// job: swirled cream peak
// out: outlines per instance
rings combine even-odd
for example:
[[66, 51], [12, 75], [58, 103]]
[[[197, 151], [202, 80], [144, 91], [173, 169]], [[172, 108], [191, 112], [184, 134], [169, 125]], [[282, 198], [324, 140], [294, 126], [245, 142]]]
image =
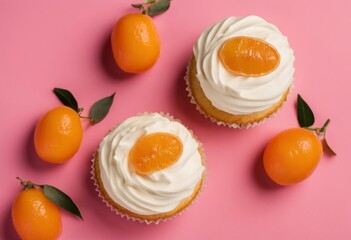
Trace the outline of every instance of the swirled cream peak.
[[[293, 81], [294, 69], [294, 56], [293, 51], [290, 47], [286, 36], [283, 36], [277, 27], [261, 18], [256, 16], [248, 16], [246, 17], [229, 17], [211, 26], [202, 33], [193, 49], [196, 61], [197, 73], [197, 77], [206, 96], [216, 108], [232, 114], [248, 114], [264, 110], [278, 102], [291, 85]], [[278, 52], [280, 56], [280, 61], [278, 67], [267, 75], [255, 77], [248, 77], [236, 75], [228, 71], [222, 64], [218, 57], [218, 52], [224, 42], [231, 38], [242, 36], [256, 38], [265, 41], [274, 47]]]
[[[164, 213], [173, 210], [184, 200], [192, 195], [196, 186], [202, 178], [205, 168], [202, 162], [202, 158], [199, 152], [199, 144], [194, 138], [191, 132], [180, 123], [162, 115], [157, 113], [150, 113], [129, 118], [115, 128], [102, 140], [98, 151], [100, 163], [100, 173], [104, 188], [110, 197], [117, 203], [123, 207], [133, 212], [144, 215]], [[158, 132], [168, 133], [178, 136], [183, 145], [183, 151], [177, 162], [169, 167], [153, 173], [146, 175], [137, 174], [130, 165], [128, 157], [130, 151], [139, 137]]]

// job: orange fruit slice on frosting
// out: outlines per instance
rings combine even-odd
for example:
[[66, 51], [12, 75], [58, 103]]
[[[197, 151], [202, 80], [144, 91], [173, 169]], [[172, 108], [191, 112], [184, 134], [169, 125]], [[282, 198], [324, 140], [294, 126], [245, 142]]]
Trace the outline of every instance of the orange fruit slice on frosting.
[[236, 75], [251, 77], [255, 77], [262, 76], [268, 74], [278, 67], [280, 60], [280, 56], [277, 50], [271, 45], [265, 41], [257, 38], [243, 36], [231, 38], [224, 42], [219, 50], [218, 55], [221, 62], [227, 70]]
[[181, 155], [183, 150], [183, 146], [181, 140], [176, 136], [172, 134], [158, 132], [160, 133], [154, 133], [141, 136], [136, 142], [132, 148], [129, 153], [129, 162], [134, 170], [139, 174], [144, 175], [150, 174], [155, 172], [166, 168], [172, 165], [177, 162]]

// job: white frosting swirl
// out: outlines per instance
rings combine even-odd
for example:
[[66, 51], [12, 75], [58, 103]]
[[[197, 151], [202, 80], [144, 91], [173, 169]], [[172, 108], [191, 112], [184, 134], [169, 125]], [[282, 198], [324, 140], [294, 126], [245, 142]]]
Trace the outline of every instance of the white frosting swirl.
[[[132, 117], [126, 120], [110, 132], [100, 143], [99, 154], [101, 177], [105, 190], [114, 201], [123, 207], [135, 213], [144, 215], [148, 215], [168, 212], [175, 209], [182, 201], [192, 195], [196, 186], [202, 178], [205, 168], [202, 162], [202, 158], [199, 152], [199, 144], [194, 138], [191, 132], [180, 123], [163, 116], [157, 113], [151, 113]], [[131, 149], [139, 137], [145, 134], [150, 134], [157, 132], [162, 132], [176, 135], [181, 141], [183, 145], [183, 151], [178, 161], [170, 167], [153, 173], [148, 175], [138, 175], [129, 164], [128, 156]]]
[[[206, 96], [212, 103], [217, 108], [232, 114], [248, 114], [264, 110], [268, 108], [279, 101], [292, 83], [294, 72], [294, 59], [293, 51], [289, 46], [287, 37], [283, 36], [277, 27], [256, 16], [249, 16], [245, 17], [229, 17], [210, 27], [202, 33], [193, 49], [197, 65], [197, 77]], [[224, 68], [218, 57], [218, 52], [223, 43], [229, 39], [238, 36], [244, 36], [262, 39], [270, 44], [277, 50], [280, 55], [280, 63], [276, 69], [270, 73], [266, 75], [258, 77], [247, 77], [234, 75]]]

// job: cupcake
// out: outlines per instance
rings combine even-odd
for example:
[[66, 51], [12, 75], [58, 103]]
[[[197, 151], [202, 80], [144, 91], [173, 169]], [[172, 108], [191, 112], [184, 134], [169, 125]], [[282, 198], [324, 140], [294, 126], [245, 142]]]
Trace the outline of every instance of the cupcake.
[[201, 144], [188, 129], [177, 120], [168, 115], [156, 113], [146, 113], [141, 115], [130, 117], [109, 132], [102, 140], [94, 156], [92, 168], [92, 173], [99, 195], [108, 206], [118, 214], [133, 220], [149, 223], [157, 223], [175, 216], [182, 212], [191, 205], [199, 194], [204, 182], [205, 170], [204, 156]]
[[229, 17], [211, 26], [202, 33], [193, 48], [193, 55], [189, 63], [186, 76], [187, 88], [191, 101], [197, 105], [197, 109], [207, 117], [218, 124], [236, 128], [246, 128], [258, 125], [277, 112], [286, 100], [293, 83], [294, 67], [294, 54], [288, 43], [287, 37], [282, 34], [277, 27], [261, 18], [256, 16], [249, 16], [245, 17]]

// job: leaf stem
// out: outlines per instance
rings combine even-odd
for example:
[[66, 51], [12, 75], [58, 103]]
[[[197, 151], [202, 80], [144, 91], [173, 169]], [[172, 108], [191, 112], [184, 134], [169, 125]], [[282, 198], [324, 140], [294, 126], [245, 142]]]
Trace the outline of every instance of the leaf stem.
[[148, 13], [147, 6], [146, 8], [144, 4], [142, 4], [141, 7], [141, 13], [147, 15], [148, 15]]
[[313, 127], [305, 127], [305, 129], [312, 131], [313, 131], [319, 136], [325, 137], [324, 136], [328, 126], [330, 123], [330, 119], [326, 119], [328, 120], [325, 122], [321, 128]]
[[319, 131], [319, 128], [305, 127], [305, 129], [316, 132]]
[[79, 115], [80, 118], [92, 120], [89, 116], [85, 116]]
[[321, 127], [319, 131], [322, 133], [325, 133], [326, 129], [330, 122], [330, 119], [327, 119], [327, 120], [322, 127], [322, 129]]
[[25, 186], [24, 187], [24, 191], [25, 190], [37, 187], [38, 185], [34, 183], [33, 183], [30, 181], [25, 181], [18, 177], [15, 178], [18, 179], [20, 181], [21, 185]]

